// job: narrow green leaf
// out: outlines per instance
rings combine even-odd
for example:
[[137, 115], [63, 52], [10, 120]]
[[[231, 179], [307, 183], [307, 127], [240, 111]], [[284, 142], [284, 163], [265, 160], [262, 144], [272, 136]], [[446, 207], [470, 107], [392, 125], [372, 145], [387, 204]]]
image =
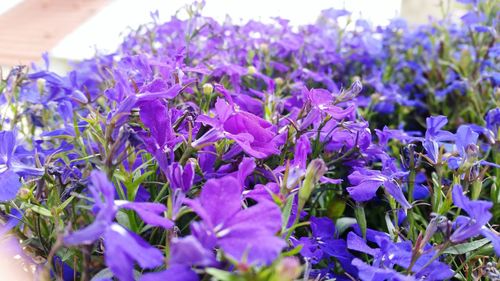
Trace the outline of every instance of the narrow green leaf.
[[72, 196], [71, 196], [67, 199], [60, 205], [57, 207], [57, 211], [58, 213], [64, 210], [75, 197], [73, 194]]
[[293, 203], [293, 196], [289, 196], [282, 211], [282, 233], [285, 233], [289, 219], [291, 215], [291, 211]]
[[336, 220], [336, 222], [335, 227], [338, 235], [342, 235], [348, 228], [357, 223], [357, 220], [354, 218], [348, 217], [344, 217]]
[[362, 205], [358, 204], [355, 209], [355, 214], [357, 222], [361, 229], [362, 233], [364, 239], [366, 239], [366, 235], [367, 225], [366, 217], [364, 208]]
[[469, 253], [489, 243], [490, 242], [488, 239], [484, 238], [479, 240], [474, 241], [460, 244], [448, 247], [443, 253], [446, 254], [459, 255]]
[[27, 203], [25, 204], [29, 206], [28, 207], [27, 209], [30, 209], [35, 212], [43, 216], [49, 217], [53, 217], [52, 216], [51, 212], [47, 209], [40, 206], [35, 205]]
[[244, 279], [240, 277], [233, 274], [233, 273], [225, 271], [215, 268], [207, 268], [205, 271], [209, 274], [213, 276], [216, 280], [225, 281], [239, 281]]

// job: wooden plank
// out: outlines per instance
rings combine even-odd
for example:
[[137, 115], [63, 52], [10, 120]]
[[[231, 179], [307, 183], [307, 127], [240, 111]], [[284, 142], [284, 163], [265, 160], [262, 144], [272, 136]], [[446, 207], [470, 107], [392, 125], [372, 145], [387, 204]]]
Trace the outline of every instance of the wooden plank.
[[66, 36], [110, 2], [110, 0], [25, 0], [4, 13], [0, 15], [0, 65], [9, 66], [15, 65], [21, 63], [28, 64], [32, 61], [39, 61], [42, 53], [50, 50], [54, 47]]

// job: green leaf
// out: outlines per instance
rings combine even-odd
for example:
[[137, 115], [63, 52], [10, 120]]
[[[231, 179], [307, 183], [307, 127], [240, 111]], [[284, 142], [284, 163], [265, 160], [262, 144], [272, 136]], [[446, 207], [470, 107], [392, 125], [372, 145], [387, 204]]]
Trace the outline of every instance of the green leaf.
[[[40, 206], [35, 205], [28, 203], [24, 203], [29, 207], [25, 209], [29, 209], [43, 216], [49, 217], [53, 217], [52, 216], [51, 212], [47, 209]], [[22, 208], [24, 209], [23, 206]]]
[[130, 201], [136, 200], [135, 199], [139, 187], [152, 173], [153, 175], [154, 171], [148, 171], [136, 178], [131, 182], [126, 184], [127, 186], [127, 195]]
[[299, 245], [290, 250], [283, 253], [282, 252], [282, 256], [293, 256], [297, 254], [302, 250], [303, 246], [302, 244]]
[[129, 216], [124, 212], [126, 211], [120, 211], [116, 213], [116, 219], [120, 225], [121, 225], [129, 229], [131, 229], [131, 224], [129, 218]]
[[114, 275], [113, 274], [109, 268], [104, 268], [95, 275], [91, 280], [92, 281], [100, 280], [103, 279], [112, 279]]
[[73, 258], [74, 253], [74, 249], [69, 249], [65, 248], [63, 249], [62, 249], [57, 252], [57, 256], [60, 257], [63, 262], [65, 262], [69, 261], [72, 256]]
[[230, 272], [225, 271], [215, 268], [207, 268], [205, 271], [209, 274], [213, 276], [216, 280], [225, 281], [240, 281], [244, 279]]
[[336, 220], [336, 222], [335, 227], [338, 234], [338, 235], [342, 235], [348, 228], [357, 223], [357, 220], [354, 218], [348, 217], [344, 217]]
[[459, 255], [469, 253], [489, 243], [490, 242], [488, 239], [484, 238], [479, 240], [474, 241], [460, 244], [448, 247], [443, 253], [446, 254]]
[[[104, 280], [112, 280], [112, 279], [114, 275], [109, 268], [104, 268], [96, 274], [96, 275], [92, 277], [91, 281]], [[141, 276], [141, 274], [139, 271], [135, 270], [133, 272], [135, 278], [133, 279], [138, 280], [139, 280]]]
[[331, 200], [328, 205], [327, 207], [328, 217], [333, 218], [333, 219], [342, 217], [343, 214], [346, 208], [346, 202], [343, 200], [336, 198], [332, 200]]
[[291, 210], [292, 208], [294, 196], [289, 196], [282, 211], [282, 231], [280, 232], [284, 233], [286, 230], [289, 219], [291, 214]]
[[57, 212], [59, 213], [64, 210], [75, 197], [73, 194], [72, 196], [71, 196], [67, 199], [60, 205], [57, 208]]
[[362, 233], [364, 239], [366, 239], [366, 235], [367, 225], [366, 217], [364, 208], [362, 205], [358, 204], [355, 208], [355, 214], [357, 222], [361, 229]]

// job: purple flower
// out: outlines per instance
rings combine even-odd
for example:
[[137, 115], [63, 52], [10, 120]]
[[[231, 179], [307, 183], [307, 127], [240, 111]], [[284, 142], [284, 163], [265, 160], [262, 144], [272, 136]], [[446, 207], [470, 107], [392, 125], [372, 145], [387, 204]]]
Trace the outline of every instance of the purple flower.
[[[396, 270], [395, 265], [409, 270], [413, 257], [413, 248], [410, 241], [397, 242], [393, 242], [387, 234], [371, 230], [367, 230], [367, 240], [376, 244], [379, 248], [373, 248], [366, 243], [361, 237], [352, 232], [349, 233], [347, 239], [347, 246], [349, 249], [364, 253], [373, 257], [371, 264], [367, 264], [358, 259], [353, 260], [352, 264], [359, 270], [359, 277], [363, 280], [383, 280], [387, 279], [396, 280], [413, 280], [417, 279], [434, 280], [443, 280], [453, 277], [453, 272], [449, 266], [437, 260], [433, 260], [436, 252], [430, 246], [426, 246], [423, 253], [416, 260], [411, 268], [413, 276], [406, 276]], [[357, 228], [355, 232], [360, 232]]]
[[22, 186], [19, 175], [18, 175], [10, 170], [7, 170], [0, 174], [0, 182], [2, 182], [2, 186], [0, 190], [0, 201], [7, 201], [15, 199], [17, 193], [21, 187]]
[[351, 14], [352, 13], [347, 10], [341, 9], [329, 8], [330, 9], [323, 10], [321, 13], [321, 15], [325, 17], [333, 20], [337, 22], [338, 18], [351, 15]]
[[455, 243], [458, 243], [470, 238], [474, 237], [480, 234], [492, 241], [497, 255], [500, 255], [500, 240], [499, 235], [485, 226], [489, 222], [492, 217], [490, 210], [493, 205], [491, 202], [479, 200], [471, 200], [464, 195], [462, 187], [459, 185], [454, 185], [452, 192], [453, 201], [455, 205], [465, 211], [470, 217], [462, 216], [458, 216], [454, 224], [455, 229], [453, 233], [450, 237], [450, 240]]
[[486, 128], [492, 132], [494, 136], [498, 136], [500, 133], [500, 108], [496, 108], [489, 111], [488, 112], [485, 117], [486, 124]]
[[[475, 125], [461, 125], [458, 129], [456, 135], [456, 139], [455, 144], [457, 152], [458, 150], [459, 157], [452, 156], [448, 158], [448, 164], [451, 169], [458, 169], [461, 164], [467, 163], [474, 165], [482, 165], [491, 166], [496, 168], [500, 168], [499, 164], [489, 162], [485, 160], [476, 161], [478, 157], [479, 152], [479, 148], [476, 144], [478, 140], [479, 133], [483, 133], [487, 137], [492, 137], [491, 133], [488, 129]], [[492, 144], [496, 141], [492, 140]]]
[[309, 259], [312, 264], [318, 264], [323, 258], [334, 257], [341, 263], [343, 269], [350, 274], [356, 275], [357, 270], [350, 264], [354, 256], [347, 251], [347, 245], [345, 241], [341, 239], [338, 239], [335, 226], [331, 220], [326, 217], [322, 218], [310, 217], [312, 234], [311, 237], [302, 237], [297, 241], [294, 244], [303, 246], [300, 253], [305, 258]]
[[256, 184], [252, 190], [246, 191], [243, 193], [246, 197], [251, 198], [257, 201], [265, 200], [274, 201], [274, 196], [275, 198], [280, 196], [280, 187], [277, 183], [273, 182], [270, 182], [264, 185], [262, 184]]
[[472, 26], [470, 25], [475, 25], [481, 23], [485, 21], [486, 17], [483, 13], [477, 11], [471, 10], [461, 17], [461, 20], [467, 25]]
[[233, 140], [248, 154], [256, 158], [265, 158], [271, 155], [279, 153], [275, 139], [276, 134], [272, 130], [272, 125], [268, 122], [250, 113], [239, 110], [222, 99], [219, 98], [215, 105], [215, 110], [216, 118], [201, 115], [196, 120], [212, 127], [212, 129], [199, 139], [193, 143], [194, 147], [207, 142], [213, 142], [223, 137]]
[[[4, 225], [0, 220], [0, 246], [2, 250], [1, 265], [2, 270], [5, 270], [9, 268], [17, 269], [26, 268], [32, 268], [36, 266], [36, 264], [33, 259], [29, 256], [21, 243], [19, 238], [15, 235], [10, 235], [9, 232], [18, 225], [22, 218], [22, 214], [17, 210], [13, 209], [6, 222]], [[19, 280], [26, 280], [34, 278], [29, 274], [24, 274], [20, 275], [19, 273], [23, 272], [22, 270], [16, 271], [4, 273], [8, 277], [14, 277]]]
[[479, 135], [475, 132], [472, 130], [470, 126], [463, 125], [458, 128], [456, 135], [456, 139], [455, 144], [460, 156], [465, 160], [467, 158], [468, 154], [467, 152], [471, 146], [476, 147], [477, 140]]
[[2, 225], [0, 223], [0, 239], [4, 237], [6, 233], [7, 233], [19, 224], [19, 223], [22, 219], [23, 214], [18, 210], [13, 208], [11, 212], [8, 216], [6, 223]]
[[189, 236], [182, 238], [173, 238], [171, 242], [171, 249], [169, 263], [170, 267], [164, 271], [144, 274], [140, 281], [149, 280], [153, 281], [156, 280], [177, 280], [181, 281], [188, 280], [199, 280], [198, 275], [190, 268], [193, 266], [212, 266], [216, 265], [215, 256], [211, 250], [204, 248], [198, 240], [193, 236]]
[[105, 252], [105, 262], [115, 276], [122, 280], [135, 280], [134, 273], [134, 263], [136, 263], [143, 268], [154, 268], [163, 264], [163, 255], [161, 251], [151, 246], [139, 236], [133, 233], [116, 223], [113, 223], [107, 227], [102, 235], [103, 237]]
[[180, 141], [176, 136], [171, 123], [171, 113], [163, 103], [158, 100], [151, 101], [142, 103], [140, 107], [140, 116], [141, 120], [147, 129], [149, 129], [149, 134], [144, 134], [142, 137], [146, 145], [146, 149], [156, 158], [161, 169], [165, 173], [167, 173], [167, 169], [168, 161], [166, 153], [172, 154], [174, 146]]
[[183, 193], [187, 193], [193, 185], [194, 175], [194, 162], [188, 161], [184, 167], [177, 162], [172, 163], [166, 170], [166, 176], [170, 184], [170, 188], [173, 190], [178, 189], [182, 190]]
[[0, 131], [0, 181], [2, 185], [0, 189], [0, 202], [12, 200], [16, 197], [18, 191], [21, 187], [20, 177], [29, 176], [40, 176], [44, 174], [44, 170], [27, 165], [20, 161], [22, 160], [16, 152], [17, 143], [16, 142], [15, 133], [11, 131]]
[[80, 230], [67, 234], [64, 238], [65, 245], [91, 244], [102, 236], [104, 240], [105, 252], [105, 260], [107, 265], [115, 275], [121, 280], [134, 280], [133, 270], [135, 261], [143, 268], [154, 268], [163, 264], [163, 256], [161, 251], [151, 246], [139, 236], [129, 231], [120, 225], [113, 222], [116, 214], [120, 208], [133, 210], [148, 224], [154, 226], [159, 226], [165, 228], [171, 228], [173, 223], [160, 215], [166, 210], [164, 205], [153, 203], [135, 202], [131, 202], [119, 200], [114, 201], [114, 193], [115, 189], [102, 172], [93, 171], [90, 176], [91, 183], [89, 189], [95, 201], [95, 207], [98, 211], [94, 222], [88, 226]]
[[395, 171], [391, 171], [391, 169], [386, 169], [382, 172], [377, 170], [371, 170], [363, 168], [359, 168], [348, 176], [350, 182], [353, 186], [348, 187], [347, 190], [352, 198], [356, 201], [362, 202], [370, 200], [376, 196], [376, 192], [382, 185], [387, 192], [387, 193], [394, 197], [395, 200], [400, 203], [403, 208], [411, 208], [411, 206], [405, 197], [400, 186], [396, 181], [396, 179], [406, 176], [408, 172]]
[[377, 280], [382, 280], [403, 281], [411, 281], [416, 280], [411, 276], [407, 276], [400, 273], [392, 269], [385, 268], [381, 268], [364, 263], [361, 259], [355, 258], [351, 264], [356, 267], [359, 271], [358, 277], [362, 280], [366, 281]]
[[425, 133], [425, 137], [430, 139], [441, 140], [452, 140], [454, 135], [447, 131], [441, 130], [448, 122], [447, 117], [445, 116], [432, 116], [427, 118], [426, 119], [426, 125], [427, 129]]
[[245, 262], [251, 264], [269, 264], [278, 256], [281, 250], [285, 245], [284, 241], [275, 235], [281, 228], [281, 213], [279, 207], [268, 200], [264, 200], [246, 209], [242, 209], [242, 203], [241, 188], [238, 180], [230, 176], [208, 180], [202, 189], [200, 196], [196, 199], [186, 201], [201, 218], [201, 222], [192, 223], [192, 232], [202, 243], [207, 248], [219, 247], [226, 255], [239, 262]]
[[189, 236], [181, 238], [173, 238], [171, 242], [171, 250], [169, 263], [173, 265], [179, 265], [202, 266], [213, 266], [217, 263], [215, 259], [215, 256], [212, 250], [204, 248], [202, 244], [193, 236]]
[[474, 132], [484, 135], [489, 143], [490, 144], [494, 144], [497, 137], [499, 133], [500, 125], [500, 108], [496, 108], [487, 112], [487, 113], [485, 117], [486, 126], [483, 127], [478, 125], [472, 124], [466, 126], [470, 127]]
[[198, 275], [192, 270], [188, 266], [178, 265], [174, 265], [164, 271], [144, 274], [139, 281], [156, 281], [160, 280], [179, 281], [198, 281], [199, 279]]
[[187, 194], [191, 188], [193, 184], [195, 173], [194, 174], [195, 164], [190, 159], [183, 168], [177, 161], [168, 166], [166, 170], [166, 176], [170, 184], [172, 209], [171, 216], [174, 220], [176, 218], [180, 210], [185, 199]]
[[315, 110], [319, 112], [326, 113], [334, 119], [339, 120], [344, 119], [351, 115], [355, 108], [354, 106], [350, 106], [345, 109], [334, 105], [335, 98], [329, 91], [322, 89], [315, 89], [307, 90], [307, 88], [303, 88], [303, 95], [307, 98], [313, 108], [313, 112]]
[[426, 119], [427, 129], [425, 134], [425, 138], [423, 141], [423, 145], [428, 155], [432, 161], [436, 162], [438, 158], [439, 148], [440, 143], [446, 141], [450, 141], [454, 140], [454, 135], [447, 131], [441, 130], [447, 123], [448, 121], [446, 116], [434, 116]]
[[400, 129], [390, 129], [386, 126], [384, 126], [383, 130], [381, 130], [375, 129], [376, 133], [379, 140], [379, 144], [383, 146], [385, 146], [388, 144], [389, 140], [397, 140], [403, 143], [406, 143], [415, 139], [416, 138], [409, 133], [411, 132], [406, 132]]

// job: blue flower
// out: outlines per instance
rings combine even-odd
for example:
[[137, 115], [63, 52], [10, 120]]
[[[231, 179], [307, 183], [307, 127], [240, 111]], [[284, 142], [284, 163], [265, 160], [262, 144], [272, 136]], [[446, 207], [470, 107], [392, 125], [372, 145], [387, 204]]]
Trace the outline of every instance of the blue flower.
[[[347, 239], [347, 246], [349, 249], [364, 253], [373, 257], [371, 264], [365, 263], [358, 259], [353, 260], [352, 264], [359, 270], [359, 277], [363, 280], [413, 280], [417, 279], [428, 280], [443, 280], [453, 277], [453, 272], [448, 265], [434, 259], [436, 252], [429, 246], [424, 247], [424, 252], [415, 258], [411, 241], [394, 242], [386, 233], [375, 231], [369, 229], [366, 236], [368, 241], [376, 244], [379, 248], [373, 248], [367, 244], [365, 240], [353, 232], [349, 233]], [[411, 271], [413, 275], [405, 275], [398, 272], [397, 266]], [[359, 227], [355, 227], [355, 231], [359, 233]]]
[[486, 227], [486, 225], [492, 217], [490, 210], [494, 204], [490, 202], [479, 200], [471, 200], [463, 194], [463, 188], [459, 185], [454, 185], [452, 192], [453, 201], [455, 205], [465, 211], [470, 217], [462, 216], [458, 216], [454, 223], [455, 230], [450, 237], [450, 240], [455, 243], [459, 243], [469, 238], [472, 238], [480, 234], [492, 241], [496, 253], [500, 256], [500, 238], [498, 234]]
[[382, 171], [366, 169], [367, 168], [359, 168], [348, 176], [350, 182], [353, 186], [348, 187], [347, 190], [352, 198], [356, 201], [361, 202], [370, 200], [376, 196], [376, 192], [382, 185], [387, 192], [387, 193], [394, 197], [395, 200], [404, 208], [411, 208], [411, 206], [405, 197], [400, 186], [396, 181], [396, 179], [406, 176], [408, 172], [397, 171], [389, 165], [385, 164], [386, 168]]
[[347, 245], [345, 241], [337, 237], [335, 226], [331, 220], [326, 217], [322, 218], [310, 217], [312, 234], [311, 237], [302, 237], [294, 243], [294, 244], [303, 246], [300, 253], [305, 258], [309, 259], [312, 264], [316, 264], [325, 258], [332, 257], [336, 258], [341, 264], [343, 269], [350, 274], [356, 275], [357, 271], [356, 268], [351, 265], [351, 261], [355, 257], [347, 251]]
[[437, 162], [439, 150], [439, 146], [442, 142], [451, 141], [455, 139], [454, 135], [450, 132], [441, 129], [446, 125], [448, 121], [446, 116], [434, 116], [426, 119], [427, 129], [425, 134], [425, 138], [423, 141], [423, 145], [426, 151], [428, 156], [433, 162]]
[[30, 165], [25, 164], [22, 162], [21, 155], [16, 154], [16, 148], [17, 146], [14, 132], [10, 131], [0, 131], [0, 184], [1, 182], [0, 191], [0, 202], [12, 200], [16, 197], [18, 191], [22, 185], [20, 181], [20, 177], [31, 176], [40, 176], [44, 174], [44, 170], [40, 168], [36, 168]]

